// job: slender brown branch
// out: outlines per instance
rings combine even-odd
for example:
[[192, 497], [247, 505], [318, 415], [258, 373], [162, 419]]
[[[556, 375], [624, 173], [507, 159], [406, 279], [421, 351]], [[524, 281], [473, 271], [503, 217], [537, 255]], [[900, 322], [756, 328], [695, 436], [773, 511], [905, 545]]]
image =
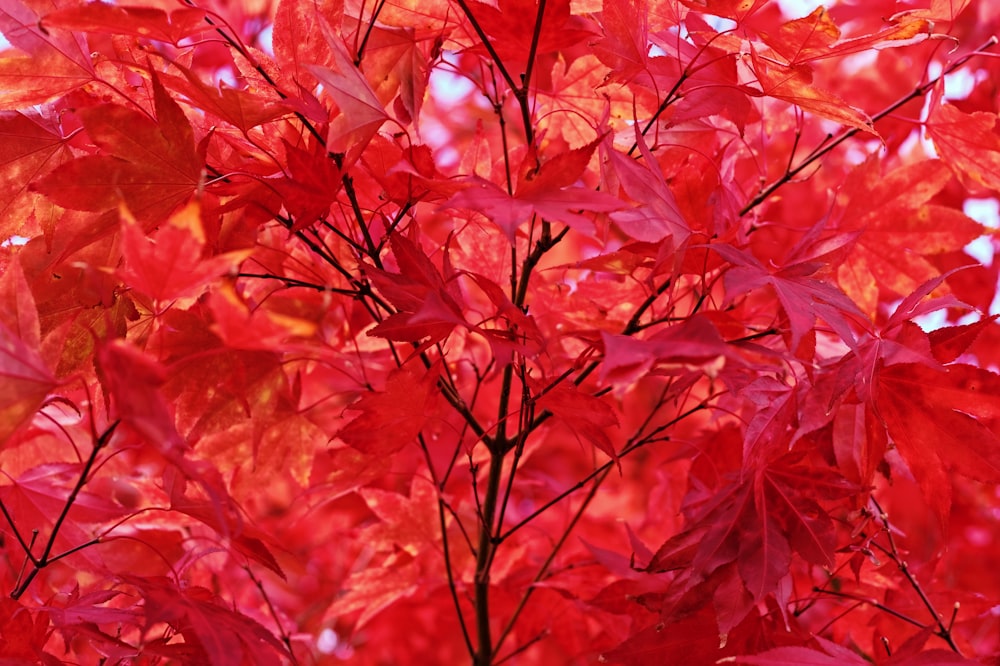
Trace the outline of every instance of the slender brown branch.
[[558, 553], [596, 495], [598, 490], [610, 472], [611, 467], [607, 466], [601, 473], [594, 478], [590, 491], [584, 499], [565, 530], [553, 547], [548, 557], [539, 569], [532, 583], [526, 590], [499, 637], [493, 651], [497, 653], [505, 640], [512, 630], [519, 616], [527, 604], [535, 589], [535, 585], [544, 578]]
[[943, 618], [938, 612], [920, 584], [910, 570], [908, 564], [900, 555], [893, 537], [887, 514], [873, 496], [870, 500], [878, 512], [878, 516], [882, 523], [884, 532], [889, 545], [888, 550], [873, 542], [873, 545], [879, 546], [882, 551], [893, 560], [897, 567], [917, 594], [924, 606], [931, 615], [938, 629], [935, 634], [944, 640], [955, 653], [961, 655], [962, 653], [955, 641], [949, 626], [945, 626]]
[[449, 590], [468, 653], [472, 659], [476, 659], [476, 650], [472, 643], [461, 607], [454, 575], [453, 565], [451, 560], [445, 513], [445, 504], [443, 499], [439, 497], [438, 502], [438, 515], [442, 538], [443, 553]]
[[491, 616], [489, 608], [490, 571], [495, 550], [497, 544], [493, 534], [495, 517], [501, 482], [504, 454], [495, 451], [491, 452], [488, 483], [483, 502], [482, 520], [474, 581], [476, 622], [478, 645], [475, 656], [475, 666], [491, 666], [493, 659], [491, 632]]
[[[845, 131], [831, 141], [824, 140], [822, 147], [814, 151], [795, 167], [785, 172], [781, 177], [764, 188], [739, 211], [739, 216], [744, 216], [772, 196], [776, 190], [789, 182], [805, 169], [838, 146], [861, 132], [861, 128], [852, 128]], [[887, 116], [910, 101], [923, 96], [944, 77], [958, 69], [970, 59], [982, 53], [987, 49], [997, 44], [998, 38], [994, 36], [978, 48], [956, 60], [942, 70], [938, 76], [924, 84], [920, 85], [872, 117], [873, 123]]]

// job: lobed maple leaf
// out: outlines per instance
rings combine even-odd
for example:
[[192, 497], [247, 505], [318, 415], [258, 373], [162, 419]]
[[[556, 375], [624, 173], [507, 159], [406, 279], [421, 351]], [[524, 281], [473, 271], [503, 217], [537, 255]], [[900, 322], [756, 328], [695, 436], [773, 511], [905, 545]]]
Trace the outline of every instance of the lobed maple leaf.
[[263, 665], [274, 663], [278, 656], [286, 654], [284, 646], [268, 630], [252, 619], [222, 604], [216, 595], [206, 588], [199, 586], [179, 586], [169, 578], [145, 577], [121, 575], [122, 581], [135, 587], [143, 598], [147, 632], [160, 623], [166, 623], [184, 638], [184, 643], [190, 652], [189, 663], [203, 659], [206, 663]]
[[861, 232], [851, 252], [837, 269], [838, 284], [864, 312], [871, 314], [883, 291], [904, 295], [913, 292], [922, 284], [938, 276], [940, 272], [924, 257], [971, 241], [982, 233], [982, 227], [963, 213], [951, 207], [930, 203], [931, 199], [946, 186], [951, 178], [950, 170], [939, 160], [929, 160], [901, 167], [886, 175], [881, 174], [877, 159], [872, 158], [855, 168], [844, 184], [837, 198], [844, 203], [838, 215], [840, 230]]
[[334, 56], [328, 45], [326, 34], [314, 27], [327, 21], [330, 25], [339, 25], [343, 14], [343, 2], [318, 3], [307, 0], [281, 0], [276, 8], [273, 31], [273, 45], [276, 61], [283, 75], [302, 91], [312, 91], [318, 82], [310, 66], [328, 67], [334, 64]]
[[1000, 483], [1000, 376], [986, 370], [963, 364], [953, 364], [941, 369], [913, 363], [899, 363], [878, 369], [874, 390], [874, 408], [896, 446], [917, 479], [930, 505], [935, 507], [940, 522], [946, 525], [952, 494], [949, 471], [990, 483]]
[[39, 23], [47, 30], [55, 28], [85, 32], [98, 32], [118, 35], [127, 34], [142, 38], [161, 41], [176, 45], [186, 38], [209, 29], [209, 25], [204, 21], [207, 15], [205, 10], [192, 6], [179, 8], [169, 11], [154, 7], [114, 5], [98, 1], [94, 1], [80, 6], [67, 6], [45, 14]]
[[37, 209], [36, 220], [42, 219], [46, 210], [45, 202], [42, 197], [29, 191], [29, 184], [41, 174], [58, 165], [69, 156], [64, 140], [55, 128], [49, 127], [42, 117], [35, 114], [25, 114], [4, 110], [0, 115], [0, 214], [0, 239], [5, 240], [19, 233], [28, 234], [26, 227]]
[[126, 284], [159, 303], [198, 296], [214, 279], [233, 270], [250, 252], [244, 251], [205, 257], [206, 241], [200, 206], [196, 201], [191, 201], [168, 218], [150, 239], [143, 233], [139, 224], [124, 207], [120, 212], [122, 220], [122, 253], [125, 264], [116, 272]]
[[107, 103], [79, 110], [80, 118], [92, 140], [106, 154], [78, 157], [61, 165], [42, 178], [32, 183], [32, 189], [40, 192], [59, 205], [72, 209], [99, 212], [116, 208], [122, 201], [143, 225], [161, 220], [192, 195], [201, 182], [202, 162], [195, 148], [193, 130], [182, 111], [155, 76], [152, 80], [157, 118], [153, 119], [135, 109]]
[[648, 5], [644, 2], [632, 2], [625, 0], [603, 0], [602, 5], [601, 24], [604, 30], [604, 37], [593, 45], [594, 54], [611, 69], [611, 80], [626, 82], [632, 79], [645, 69], [648, 51]]
[[788, 102], [802, 109], [843, 125], [876, 135], [871, 118], [862, 111], [852, 106], [831, 92], [822, 89], [813, 84], [813, 73], [807, 65], [788, 65], [778, 62], [759, 53], [756, 48], [751, 48], [750, 61], [760, 86], [759, 92], [751, 88], [746, 88], [748, 94], [768, 96]]
[[338, 437], [351, 446], [367, 454], [386, 455], [396, 452], [414, 441], [429, 417], [429, 408], [437, 394], [437, 384], [438, 370], [434, 367], [426, 369], [411, 361], [391, 373], [387, 379], [385, 390], [364, 395], [349, 408], [363, 412], [337, 433]]
[[354, 163], [379, 129], [389, 118], [382, 103], [375, 94], [368, 82], [352, 60], [340, 38], [332, 33], [324, 22], [322, 26], [331, 58], [328, 65], [308, 65], [307, 69], [313, 74], [336, 103], [338, 110], [330, 120], [326, 146], [332, 153], [341, 155], [341, 165]]
[[888, 26], [872, 34], [841, 40], [841, 32], [825, 7], [820, 6], [806, 17], [783, 23], [774, 34], [761, 33], [762, 40], [784, 59], [786, 65], [795, 66], [824, 58], [839, 57], [868, 50], [912, 45], [928, 38], [932, 29], [932, 24], [915, 14], [903, 13], [896, 15]]
[[22, 425], [31, 419], [44, 402], [50, 391], [57, 386], [57, 381], [39, 354], [40, 332], [37, 307], [19, 261], [15, 256], [0, 274], [0, 372], [0, 445]]
[[707, 317], [694, 316], [676, 324], [665, 328], [642, 340], [630, 336], [601, 333], [604, 352], [604, 361], [601, 368], [601, 381], [619, 388], [630, 385], [654, 368], [663, 368], [665, 372], [701, 369], [710, 374], [718, 372], [728, 360], [735, 358], [717, 330]]
[[940, 102], [933, 106], [926, 122], [927, 132], [942, 160], [955, 170], [958, 176], [967, 182], [973, 182], [993, 190], [1000, 189], [1000, 136], [996, 134], [997, 114], [983, 111], [965, 113], [947, 102]]
[[490, 219], [504, 232], [510, 243], [514, 244], [518, 228], [535, 214], [546, 220], [564, 223], [585, 233], [593, 233], [594, 225], [591, 219], [576, 211], [609, 212], [623, 207], [623, 203], [608, 194], [576, 185], [602, 138], [598, 138], [589, 144], [561, 154], [543, 163], [537, 172], [530, 171], [518, 184], [512, 196], [490, 181], [477, 177], [467, 178], [467, 187], [445, 202], [446, 207], [467, 209], [480, 212]]
[[582, 392], [573, 385], [564, 385], [560, 384], [542, 393], [536, 400], [537, 408], [551, 412], [555, 419], [564, 424], [578, 437], [588, 441], [617, 462], [618, 458], [615, 446], [608, 434], [608, 429], [619, 426], [619, 419], [612, 407], [600, 399]]
[[0, 54], [0, 105], [7, 109], [14, 108], [23, 109], [66, 94], [94, 80], [95, 72], [90, 51], [81, 35], [61, 30], [48, 30], [42, 26], [39, 7], [44, 3], [16, 0], [7, 0], [0, 8], [0, 31], [9, 43], [26, 55], [12, 55], [9, 49]]
[[429, 259], [416, 244], [396, 232], [390, 236], [390, 244], [400, 272], [393, 273], [374, 267], [366, 267], [366, 274], [374, 285], [399, 311], [391, 315], [372, 329], [368, 334], [394, 340], [413, 342], [425, 340], [428, 345], [446, 338], [456, 326], [466, 325], [462, 305], [463, 299], [454, 283], [446, 281]]
[[[789, 349], [796, 351], [804, 336], [814, 327], [817, 318], [821, 318], [834, 328], [841, 337], [850, 344], [854, 337], [851, 321], [864, 321], [864, 316], [852, 300], [834, 286], [814, 275], [822, 264], [809, 257], [796, 257], [785, 266], [766, 267], [752, 255], [725, 244], [713, 244], [711, 248], [726, 259], [731, 266], [727, 271], [724, 279], [728, 298], [765, 286], [773, 289], [789, 322], [790, 334]], [[840, 239], [839, 246], [852, 240], [848, 237]], [[835, 246], [828, 251], [836, 251]]]

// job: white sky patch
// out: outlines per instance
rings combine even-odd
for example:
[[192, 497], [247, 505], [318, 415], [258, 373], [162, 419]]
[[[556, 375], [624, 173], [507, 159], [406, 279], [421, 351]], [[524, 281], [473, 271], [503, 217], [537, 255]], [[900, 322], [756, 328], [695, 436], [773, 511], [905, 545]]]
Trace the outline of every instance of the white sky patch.
[[269, 25], [262, 30], [258, 36], [258, 41], [261, 49], [270, 56], [274, 57], [273, 44], [273, 25]]
[[[963, 212], [971, 218], [988, 228], [993, 229], [1000, 228], [1000, 200], [993, 198], [980, 199], [970, 198], [963, 203]], [[992, 264], [994, 256], [994, 248], [992, 239], [986, 236], [982, 236], [968, 244], [965, 248], [966, 253], [987, 267]], [[996, 311], [994, 307], [990, 309]]]
[[780, 7], [783, 14], [790, 19], [797, 19], [810, 15], [818, 6], [825, 6], [829, 7], [833, 3], [828, 0], [825, 1], [821, 0], [777, 0], [777, 3]]

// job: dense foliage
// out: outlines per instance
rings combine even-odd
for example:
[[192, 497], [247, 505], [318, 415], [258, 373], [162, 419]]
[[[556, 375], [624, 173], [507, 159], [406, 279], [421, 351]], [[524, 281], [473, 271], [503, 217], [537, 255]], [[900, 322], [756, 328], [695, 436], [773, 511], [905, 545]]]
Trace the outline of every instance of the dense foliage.
[[0, 211], [0, 657], [3, 664], [587, 664], [995, 664], [1000, 656], [1000, 386], [993, 229], [1000, 170], [996, 40], [1000, 6], [988, 0], [845, 0], [796, 15], [767, 0], [140, 0], [110, 4], [73, 0], [0, 0]]

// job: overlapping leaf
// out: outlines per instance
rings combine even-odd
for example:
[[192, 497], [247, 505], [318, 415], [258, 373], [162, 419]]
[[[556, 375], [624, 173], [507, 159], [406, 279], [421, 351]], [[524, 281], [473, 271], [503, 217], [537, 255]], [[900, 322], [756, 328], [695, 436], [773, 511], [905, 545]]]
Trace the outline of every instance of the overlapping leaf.
[[925, 257], [967, 244], [982, 233], [982, 227], [956, 208], [930, 203], [931, 199], [946, 186], [952, 174], [941, 160], [929, 160], [908, 165], [883, 175], [877, 160], [873, 158], [856, 167], [845, 183], [837, 200], [841, 202], [840, 229], [861, 233], [853, 250], [839, 267], [837, 275], [840, 286], [865, 313], [872, 313], [881, 294], [905, 295], [914, 291], [922, 284], [938, 276], [939, 272]]
[[95, 71], [84, 36], [56, 29], [50, 31], [42, 26], [40, 12], [35, 6], [43, 3], [8, 0], [0, 8], [0, 31], [10, 44], [26, 55], [17, 55], [8, 50], [0, 53], [0, 106], [6, 109], [21, 109], [43, 103], [77, 89], [94, 79]]
[[39, 354], [40, 334], [38, 314], [33, 296], [27, 283], [19, 261], [15, 257], [0, 273], [0, 445], [20, 426], [31, 418], [57, 383], [51, 371], [45, 364]]
[[543, 163], [536, 173], [532, 173], [519, 183], [512, 196], [493, 183], [481, 178], [468, 179], [469, 186], [451, 198], [446, 205], [455, 208], [463, 208], [481, 212], [494, 222], [505, 234], [510, 242], [514, 243], [517, 230], [535, 214], [546, 220], [564, 223], [585, 233], [592, 233], [594, 229], [593, 221], [579, 211], [609, 212], [624, 207], [623, 202], [605, 193], [576, 185], [601, 139], [559, 155]]
[[182, 7], [169, 11], [153, 7], [118, 5], [95, 1], [83, 5], [63, 7], [42, 17], [41, 25], [48, 29], [54, 27], [83, 32], [97, 32], [120, 35], [126, 34], [138, 37], [166, 42], [176, 45], [182, 40], [192, 35], [211, 28], [205, 21], [207, 15], [205, 11], [194, 6]]
[[994, 190], [1000, 190], [1000, 135], [996, 133], [997, 114], [984, 111], [965, 113], [953, 105], [943, 102], [934, 106], [926, 124], [927, 130], [941, 159], [954, 169], [963, 180], [972, 182]]
[[0, 240], [6, 240], [24, 229], [41, 196], [28, 192], [28, 184], [40, 175], [61, 163], [68, 155], [63, 139], [55, 129], [47, 126], [42, 117], [8, 111], [0, 113]]
[[32, 186], [61, 206], [78, 210], [101, 212], [117, 207], [121, 201], [142, 224], [160, 220], [192, 195], [201, 181], [202, 162], [195, 149], [193, 130], [183, 112], [154, 77], [153, 82], [157, 118], [153, 119], [131, 108], [113, 104], [106, 104], [80, 109], [80, 117], [91, 138], [104, 154], [80, 157], [63, 164]]

